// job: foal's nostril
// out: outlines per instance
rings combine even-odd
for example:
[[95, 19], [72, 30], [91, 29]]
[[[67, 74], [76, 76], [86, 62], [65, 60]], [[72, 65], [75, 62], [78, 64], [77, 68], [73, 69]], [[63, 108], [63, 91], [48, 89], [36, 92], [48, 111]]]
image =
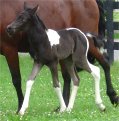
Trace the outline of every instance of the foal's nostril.
[[14, 29], [10, 26], [8, 25], [6, 29], [7, 34], [11, 37], [13, 35], [14, 31]]
[[12, 29], [9, 25], [7, 28], [7, 31], [8, 33], [12, 31]]

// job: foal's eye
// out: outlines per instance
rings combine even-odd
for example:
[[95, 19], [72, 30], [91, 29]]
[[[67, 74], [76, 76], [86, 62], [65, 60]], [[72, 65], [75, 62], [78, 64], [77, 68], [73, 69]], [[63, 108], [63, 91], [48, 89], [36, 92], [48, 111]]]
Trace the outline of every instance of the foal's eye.
[[21, 16], [19, 16], [19, 20], [23, 22], [25, 22], [25, 18]]
[[26, 21], [23, 17], [22, 21], [25, 22]]
[[25, 22], [25, 18], [22, 17], [21, 20], [23, 22]]

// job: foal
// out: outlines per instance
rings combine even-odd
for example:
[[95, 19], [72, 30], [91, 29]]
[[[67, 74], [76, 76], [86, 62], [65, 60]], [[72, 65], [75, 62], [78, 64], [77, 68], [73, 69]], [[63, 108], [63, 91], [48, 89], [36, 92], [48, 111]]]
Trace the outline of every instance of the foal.
[[[91, 73], [95, 80], [95, 88], [96, 102], [98, 106], [101, 110], [102, 110], [106, 109], [102, 102], [102, 100], [100, 94], [100, 89], [99, 85], [100, 81], [100, 69], [97, 67], [89, 63], [87, 59], [87, 54], [89, 46], [89, 45], [88, 41], [86, 37], [79, 29], [73, 28], [64, 29], [59, 31], [56, 31], [51, 29], [47, 29], [42, 20], [37, 16], [36, 12], [38, 8], [38, 5], [34, 8], [28, 8], [25, 3], [24, 6], [24, 11], [17, 17], [15, 21], [14, 21], [9, 25], [8, 26], [10, 30], [8, 35], [12, 35], [16, 33], [21, 31], [26, 32], [30, 45], [31, 53], [30, 53], [34, 60], [34, 63], [32, 71], [28, 79], [26, 86], [26, 91], [25, 96], [22, 107], [20, 110], [20, 114], [23, 115], [29, 103], [29, 99], [31, 88], [34, 82], [34, 80], [38, 73], [44, 65], [47, 65], [50, 69], [52, 75], [54, 90], [55, 90], [59, 100], [60, 104], [60, 112], [62, 112], [66, 110], [70, 112], [73, 107], [78, 88], [79, 84], [79, 79], [75, 66], [82, 68]], [[73, 82], [72, 92], [70, 98], [68, 106], [66, 107], [62, 94], [60, 83], [58, 77], [58, 72], [57, 67], [58, 63], [60, 60], [64, 63], [67, 69], [67, 70], [71, 77]]]

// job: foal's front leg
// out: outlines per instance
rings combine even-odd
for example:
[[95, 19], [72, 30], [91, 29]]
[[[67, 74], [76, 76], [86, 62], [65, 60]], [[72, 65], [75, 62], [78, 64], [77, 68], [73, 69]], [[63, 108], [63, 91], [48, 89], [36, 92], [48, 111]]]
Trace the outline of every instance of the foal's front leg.
[[64, 112], [66, 108], [66, 106], [62, 95], [61, 86], [59, 81], [58, 76], [57, 64], [55, 63], [53, 63], [50, 67], [51, 72], [53, 81], [53, 86], [56, 93], [58, 97], [60, 104], [60, 112]]
[[31, 89], [34, 82], [34, 80], [38, 73], [42, 67], [42, 64], [40, 63], [34, 62], [33, 68], [31, 73], [27, 81], [26, 86], [26, 90], [24, 100], [21, 108], [19, 112], [21, 114], [19, 115], [24, 115], [25, 110], [28, 108], [30, 93]]

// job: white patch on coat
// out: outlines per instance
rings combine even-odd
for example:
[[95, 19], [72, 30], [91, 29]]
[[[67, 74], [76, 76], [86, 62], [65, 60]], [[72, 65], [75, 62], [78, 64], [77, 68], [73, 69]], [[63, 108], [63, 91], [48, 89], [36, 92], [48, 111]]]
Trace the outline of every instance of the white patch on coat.
[[46, 32], [49, 40], [50, 42], [51, 47], [54, 45], [56, 45], [60, 43], [59, 41], [60, 37], [58, 33], [54, 30], [50, 29], [49, 28]]

